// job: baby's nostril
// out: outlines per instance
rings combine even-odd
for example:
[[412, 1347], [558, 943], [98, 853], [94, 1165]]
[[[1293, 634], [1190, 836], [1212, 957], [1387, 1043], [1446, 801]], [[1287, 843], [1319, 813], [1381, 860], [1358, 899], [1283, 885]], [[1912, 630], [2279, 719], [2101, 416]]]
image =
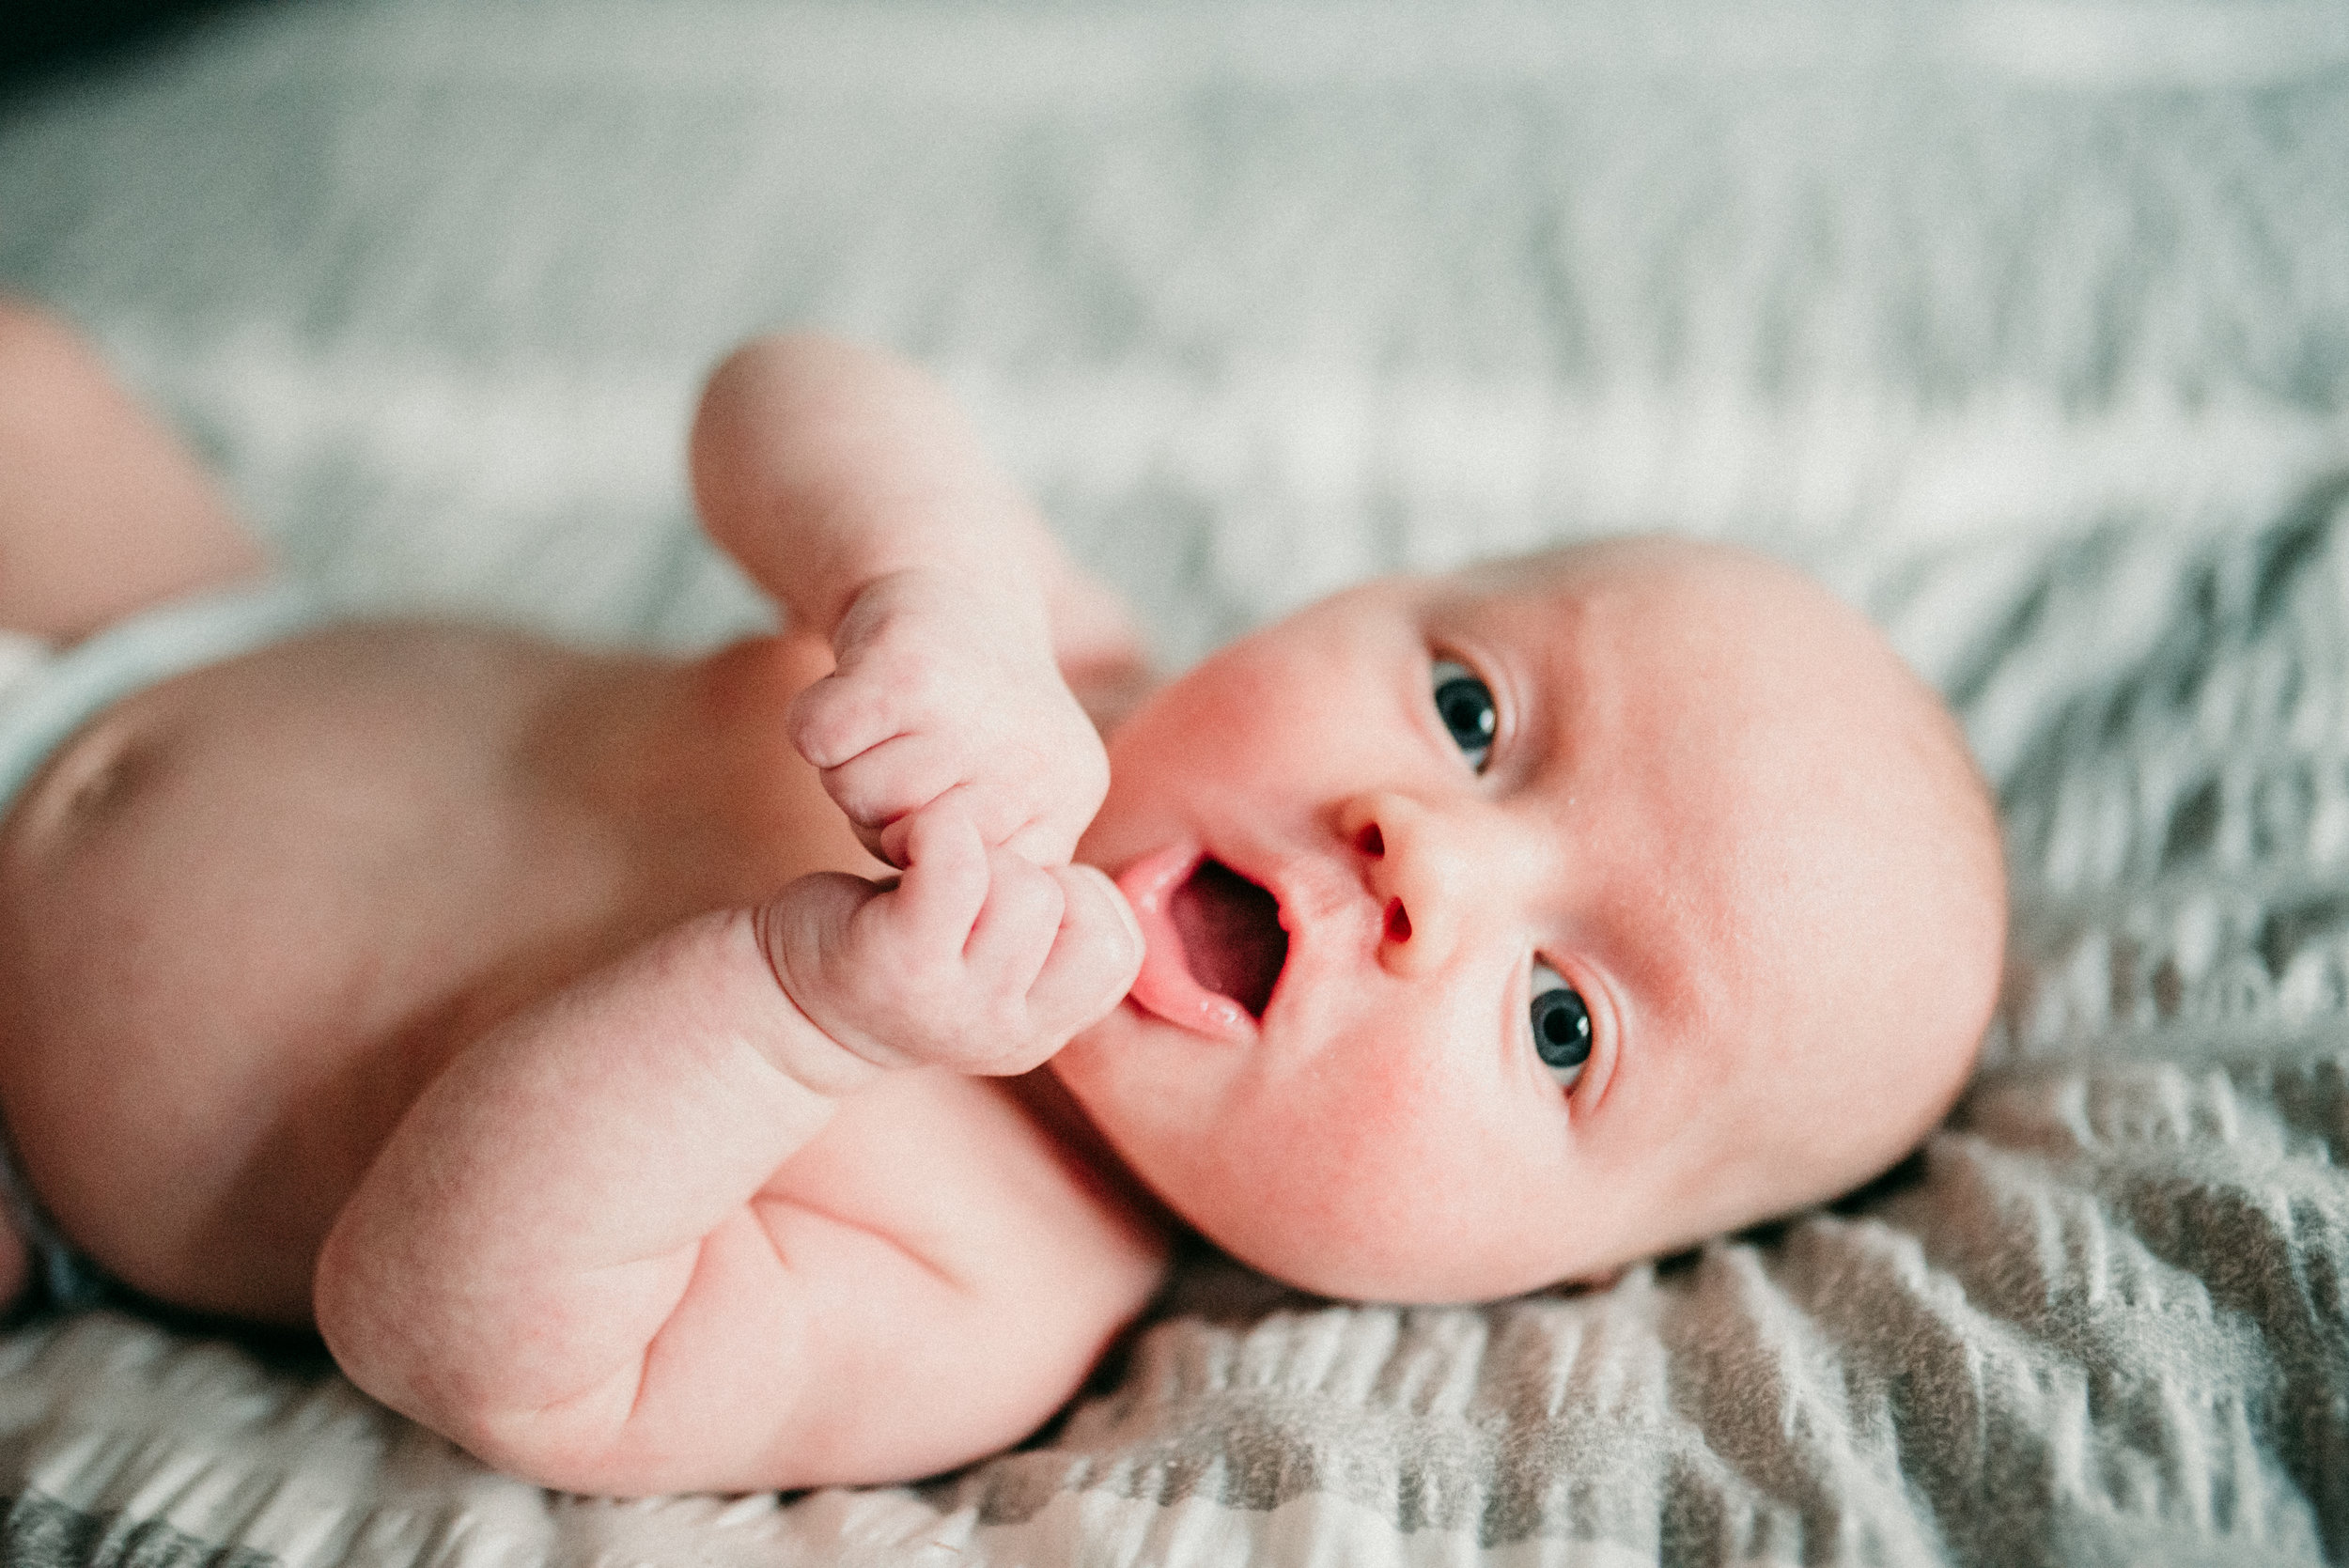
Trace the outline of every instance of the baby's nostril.
[[1380, 858], [1384, 853], [1383, 837], [1377, 825], [1374, 823], [1363, 827], [1357, 835], [1358, 851], [1369, 858]]
[[1389, 901], [1386, 911], [1386, 931], [1389, 939], [1397, 942], [1408, 941], [1411, 934], [1411, 923], [1400, 898]]

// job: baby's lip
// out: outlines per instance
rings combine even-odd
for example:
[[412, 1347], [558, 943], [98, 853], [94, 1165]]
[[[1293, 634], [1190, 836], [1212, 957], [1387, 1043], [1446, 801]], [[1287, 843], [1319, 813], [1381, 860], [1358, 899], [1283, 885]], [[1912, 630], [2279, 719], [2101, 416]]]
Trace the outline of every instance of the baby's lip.
[[1219, 1041], [1245, 1045], [1257, 1039], [1257, 1022], [1237, 1001], [1206, 988], [1193, 976], [1170, 908], [1174, 893], [1198, 870], [1206, 853], [1195, 844], [1176, 844], [1130, 862], [1115, 879], [1141, 924], [1145, 945], [1145, 955], [1128, 1001], [1165, 1021]]

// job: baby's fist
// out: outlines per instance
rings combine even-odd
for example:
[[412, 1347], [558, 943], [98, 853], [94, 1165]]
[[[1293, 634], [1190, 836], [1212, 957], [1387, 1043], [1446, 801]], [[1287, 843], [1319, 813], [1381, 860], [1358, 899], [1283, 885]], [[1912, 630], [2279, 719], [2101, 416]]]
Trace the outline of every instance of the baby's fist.
[[938, 569], [903, 570], [874, 582], [861, 593], [834, 632], [835, 670], [797, 695], [789, 718], [793, 744], [812, 765], [869, 850], [894, 864], [909, 864], [905, 840], [911, 818], [956, 800], [988, 846], [1016, 851], [1036, 865], [1066, 862], [1106, 792], [1109, 771], [1102, 743], [1060, 672], [1041, 613], [1017, 590]]
[[1030, 1070], [1123, 1001], [1138, 971], [1143, 945], [1131, 911], [1109, 878], [1086, 865], [1036, 866], [1013, 851], [988, 848], [968, 814], [941, 801], [902, 825], [907, 871], [892, 884], [831, 873], [799, 878], [760, 914], [761, 937], [780, 984], [810, 1021], [850, 1052], [883, 1068], [939, 1064], [968, 1073], [1008, 1075]]

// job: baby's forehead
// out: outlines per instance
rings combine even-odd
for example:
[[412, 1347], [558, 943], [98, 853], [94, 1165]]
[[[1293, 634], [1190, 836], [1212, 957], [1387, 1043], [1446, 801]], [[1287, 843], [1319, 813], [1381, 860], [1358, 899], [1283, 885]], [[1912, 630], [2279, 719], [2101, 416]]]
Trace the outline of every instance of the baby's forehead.
[[[1820, 775], [1859, 756], [1881, 760], [1896, 753], [1927, 700], [1859, 613], [1789, 568], [1727, 547], [1640, 540], [1557, 551], [1461, 571], [1437, 585], [1433, 621], [1455, 629], [1468, 649], [1484, 643], [1499, 652], [1493, 677], [1517, 704], [1514, 725], [1529, 755], [1513, 775], [1569, 802], [1603, 800], [1651, 829], [1657, 855], [1733, 904], [1762, 863], [1757, 847], [1834, 837], [1837, 792], [1820, 788]], [[1719, 877], [1695, 877], [1702, 867], [1726, 868]]]
[[1644, 536], [1561, 546], [1527, 554], [1477, 563], [1455, 570], [1438, 581], [1465, 599], [1509, 598], [1546, 601], [1563, 609], [1595, 599], [1629, 603], [1703, 602], [1828, 596], [1809, 579], [1779, 563], [1736, 547], [1665, 536]]
[[1438, 631], [1506, 648], [1534, 665], [1554, 668], [1570, 680], [1579, 673], [1616, 671], [1661, 690], [1689, 681], [1713, 683], [1747, 650], [1763, 650], [1802, 632], [1800, 613], [1791, 615], [1777, 586], [1736, 561], [1713, 562], [1680, 551], [1616, 551], [1585, 547], [1470, 567], [1426, 583], [1426, 614]]
[[1656, 677], [1683, 672], [1752, 685], [1748, 676], [1829, 669], [1856, 657], [1865, 663], [1883, 663], [1880, 639], [1861, 615], [1813, 581], [1785, 566], [1735, 547], [1661, 537], [1602, 541], [1473, 566], [1427, 582], [1435, 618], [1466, 630], [1485, 631], [1542, 648], [1654, 667]]

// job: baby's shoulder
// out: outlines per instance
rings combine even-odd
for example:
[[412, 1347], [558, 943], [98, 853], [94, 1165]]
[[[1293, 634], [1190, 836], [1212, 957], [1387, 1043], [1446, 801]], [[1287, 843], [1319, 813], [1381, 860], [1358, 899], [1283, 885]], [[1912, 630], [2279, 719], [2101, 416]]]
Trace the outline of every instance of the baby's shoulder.
[[1014, 1084], [928, 1069], [891, 1074], [842, 1105], [830, 1125], [773, 1174], [760, 1200], [855, 1227], [895, 1244], [935, 1272], [1020, 1314], [1027, 1333], [1046, 1327], [1034, 1315], [1047, 1298], [1073, 1334], [1103, 1334], [1139, 1312], [1163, 1276], [1168, 1244], [1165, 1223], [1147, 1200], [1134, 1193], [1085, 1138], [1058, 1129], [1050, 1103]]

